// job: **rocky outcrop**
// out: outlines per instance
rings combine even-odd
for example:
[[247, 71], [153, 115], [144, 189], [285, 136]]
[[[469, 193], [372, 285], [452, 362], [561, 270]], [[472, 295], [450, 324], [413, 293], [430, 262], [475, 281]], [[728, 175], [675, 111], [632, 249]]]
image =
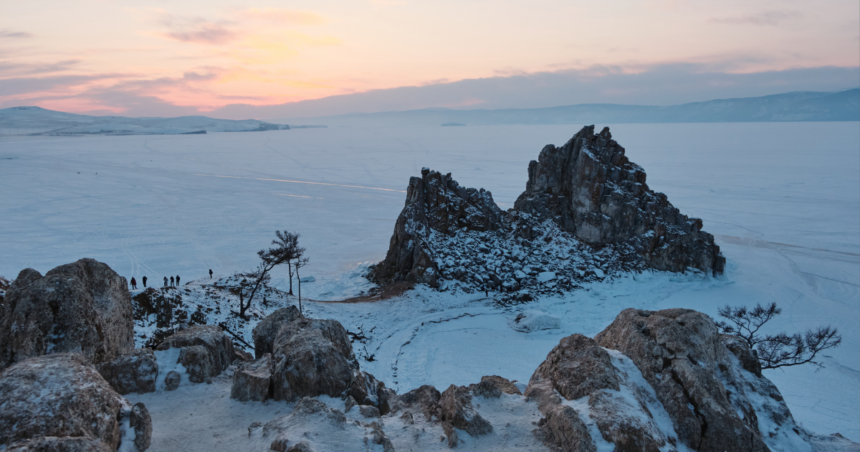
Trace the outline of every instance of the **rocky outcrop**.
[[590, 245], [599, 246], [628, 242], [637, 250], [649, 267], [661, 270], [682, 272], [691, 267], [713, 274], [722, 273], [725, 261], [713, 240], [713, 236], [701, 231], [703, 221], [686, 217], [670, 204], [665, 194], [653, 192], [647, 185], [645, 171], [626, 157], [624, 148], [613, 140], [608, 128], [604, 128], [599, 134], [594, 134], [594, 126], [586, 126], [562, 147], [548, 145], [541, 151], [538, 161], [530, 162], [528, 170], [529, 177], [526, 190], [516, 201], [514, 209], [556, 221], [563, 228]]
[[608, 327], [593, 339], [580, 335], [564, 338], [550, 353], [531, 378], [525, 396], [537, 402], [543, 416], [537, 433], [548, 445], [567, 451], [594, 451], [602, 445], [620, 450], [655, 451], [677, 450], [714, 451], [734, 450], [755, 451], [783, 450], [784, 444], [812, 444], [816, 438], [797, 426], [776, 387], [762, 375], [748, 347], [736, 338], [720, 334], [714, 322], [705, 314], [683, 308], [655, 312], [627, 309]]
[[302, 317], [302, 315], [294, 305], [289, 307], [280, 309], [274, 312], [259, 322], [253, 329], [253, 335], [255, 358], [259, 359], [266, 353], [273, 353], [273, 347], [277, 334], [282, 326]]
[[608, 274], [645, 268], [681, 272], [691, 268], [710, 274], [722, 274], [725, 262], [711, 234], [702, 231], [702, 221], [685, 216], [669, 203], [667, 196], [648, 189], [644, 170], [626, 158], [624, 149], [612, 139], [608, 128], [595, 135], [593, 125], [582, 129], [564, 146], [545, 146], [537, 160], [529, 163], [529, 182], [512, 209], [504, 213], [495, 204], [490, 193], [481, 189], [464, 189], [450, 176], [423, 168], [421, 177], [410, 178], [405, 206], [397, 220], [385, 260], [372, 268], [369, 277], [380, 284], [401, 280], [425, 283], [433, 287], [445, 288], [444, 281], [455, 281], [472, 288], [510, 293], [526, 289], [572, 289], [580, 282], [603, 278]]
[[340, 396], [350, 389], [359, 367], [346, 331], [338, 321], [298, 318], [292, 322], [282, 325], [277, 334], [273, 347], [273, 395], [274, 399], [291, 401], [303, 397], [311, 397], [325, 394], [334, 397]]
[[180, 349], [178, 360], [186, 369], [190, 381], [195, 383], [210, 382], [212, 378], [224, 371], [236, 359], [232, 340], [219, 326], [211, 325], [195, 325], [178, 332], [166, 338], [157, 348], [162, 351], [173, 348]]
[[134, 348], [132, 307], [126, 279], [118, 275], [106, 265], [92, 259], [82, 259], [77, 262], [56, 267], [43, 276], [33, 269], [26, 269], [21, 272], [7, 291], [2, 325], [0, 325], [0, 369], [25, 359], [51, 353], [73, 352], [82, 354], [91, 362], [97, 364], [113, 360]]
[[439, 403], [440, 413], [440, 419], [445, 423], [447, 423], [456, 428], [465, 431], [474, 437], [488, 434], [492, 432], [493, 428], [488, 421], [477, 412], [472, 404], [472, 396], [466, 387], [452, 385], [442, 393]]
[[153, 350], [146, 348], [136, 349], [131, 352], [111, 361], [100, 364], [96, 367], [102, 376], [119, 394], [155, 392], [156, 387], [156, 381], [158, 374], [158, 365]]
[[470, 392], [476, 396], [481, 396], [487, 398], [497, 398], [501, 397], [501, 394], [516, 395], [523, 395], [520, 391], [511, 381], [499, 376], [483, 376], [479, 383], [470, 385], [468, 388]]
[[[716, 325], [707, 315], [692, 310], [676, 309], [655, 312], [627, 309], [621, 313], [611, 325], [594, 338], [603, 347], [616, 349], [630, 358], [653, 389], [672, 420], [681, 441], [695, 450], [768, 450], [760, 431], [755, 408], [746, 395], [732, 359], [734, 355], [724, 345]], [[794, 428], [794, 422], [789, 415], [783, 427]]]
[[366, 372], [358, 371], [348, 391], [348, 395], [354, 399], [359, 405], [370, 405], [376, 407], [382, 415], [387, 414], [392, 411], [392, 404], [396, 396], [394, 391], [387, 388], [383, 382], [378, 380], [372, 375]]
[[238, 366], [233, 376], [233, 380], [230, 398], [242, 401], [264, 401], [271, 398], [273, 365], [271, 354], [267, 353], [255, 361], [242, 363]]
[[145, 407], [140, 404], [133, 407], [112, 389], [85, 357], [78, 354], [58, 353], [31, 358], [17, 363], [0, 373], [0, 445], [15, 450], [105, 450], [116, 451], [120, 445], [122, 436], [121, 426], [127, 417], [132, 428], [144, 438], [151, 433], [151, 421]]
[[421, 177], [412, 177], [409, 182], [405, 206], [397, 220], [386, 258], [374, 268], [374, 278], [380, 281], [392, 279], [422, 282], [435, 286], [439, 278], [438, 272], [433, 264], [434, 254], [425, 242], [429, 233], [435, 231], [446, 234], [459, 230], [478, 231], [492, 231], [504, 227], [502, 221], [504, 214], [495, 203], [490, 192], [483, 189], [465, 188], [452, 179], [451, 174], [442, 175], [425, 167], [421, 172]]

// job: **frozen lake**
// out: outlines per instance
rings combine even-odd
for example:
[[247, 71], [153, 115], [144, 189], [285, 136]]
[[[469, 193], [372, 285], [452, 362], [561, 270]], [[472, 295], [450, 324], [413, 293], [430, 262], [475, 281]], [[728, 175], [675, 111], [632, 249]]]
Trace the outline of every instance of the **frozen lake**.
[[[562, 144], [580, 129], [575, 126], [490, 126], [421, 128], [341, 128], [178, 136], [0, 137], [0, 238], [3, 244], [0, 274], [13, 279], [26, 266], [42, 271], [88, 256], [105, 262], [125, 277], [181, 275], [184, 282], [205, 276], [209, 268], [224, 275], [253, 268], [257, 250], [268, 245], [276, 228], [299, 232], [312, 264], [302, 273], [318, 281], [303, 286], [304, 295], [321, 300], [343, 298], [367, 286], [356, 270], [383, 258], [410, 178], [425, 166], [452, 175], [463, 186], [490, 189], [501, 208], [509, 208], [525, 186], [527, 165], [546, 143]], [[776, 302], [785, 310], [773, 327], [792, 331], [828, 324], [838, 327], [844, 344], [824, 357], [824, 370], [806, 366], [766, 372], [782, 391], [797, 419], [809, 429], [825, 434], [836, 432], [860, 441], [860, 161], [860, 123], [748, 123], [744, 124], [611, 125], [614, 138], [628, 149], [628, 157], [645, 169], [652, 189], [664, 192], [681, 212], [704, 219], [704, 230], [714, 233], [728, 261], [726, 278], [700, 281], [663, 274], [599, 286], [559, 299], [538, 300], [535, 306], [562, 316], [562, 330], [528, 334], [513, 332], [506, 324], [510, 313], [470, 300], [416, 290], [407, 300], [361, 305], [312, 304], [312, 312], [342, 320], [347, 325], [388, 323], [368, 347], [376, 351], [377, 360], [361, 366], [401, 390], [427, 382], [439, 386], [477, 382], [481, 375], [496, 374], [524, 381], [561, 337], [577, 332], [590, 335], [600, 332], [622, 308], [690, 307], [715, 316], [718, 306]], [[402, 348], [419, 322], [468, 312], [473, 315], [425, 329], [412, 343], [412, 352]]]

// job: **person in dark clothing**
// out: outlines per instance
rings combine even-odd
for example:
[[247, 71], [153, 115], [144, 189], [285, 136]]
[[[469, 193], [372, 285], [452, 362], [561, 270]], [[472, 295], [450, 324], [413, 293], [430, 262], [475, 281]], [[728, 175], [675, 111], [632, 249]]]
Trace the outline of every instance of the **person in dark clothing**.
[[144, 288], [148, 287], [146, 286], [147, 282], [147, 278], [148, 277], [144, 276], [142, 278], [142, 283]]
[[164, 286], [165, 288], [168, 287], [168, 280], [166, 276], [164, 278]]
[[173, 276], [171, 276], [170, 279], [170, 287], [175, 287], [175, 280]]
[[209, 270], [210, 280], [213, 276], [213, 272], [210, 268]]
[[178, 274], [176, 277], [176, 285], [179, 285], [180, 283], [180, 278]]
[[134, 277], [132, 277], [130, 282], [132, 287], [132, 289], [137, 289], [136, 285], [136, 281]]

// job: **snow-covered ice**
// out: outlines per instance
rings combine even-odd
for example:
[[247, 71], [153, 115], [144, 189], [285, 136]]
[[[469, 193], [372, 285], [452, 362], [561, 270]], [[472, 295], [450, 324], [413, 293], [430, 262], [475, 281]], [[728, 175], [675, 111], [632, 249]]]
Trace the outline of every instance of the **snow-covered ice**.
[[[836, 432], [860, 441], [860, 147], [860, 123], [747, 123], [743, 124], [613, 125], [612, 134], [628, 151], [628, 157], [646, 170], [650, 187], [663, 192], [683, 213], [704, 219], [704, 229], [714, 234], [728, 261], [725, 277], [647, 273], [586, 285], [586, 289], [563, 296], [544, 297], [525, 305], [499, 309], [482, 294], [463, 295], [418, 288], [399, 298], [359, 304], [307, 302], [311, 315], [339, 319], [349, 331], [364, 331], [369, 339], [353, 346], [375, 359], [361, 366], [401, 392], [428, 382], [440, 388], [477, 382], [482, 375], [498, 374], [523, 384], [559, 339], [576, 332], [591, 336], [602, 330], [624, 308], [688, 307], [716, 316], [718, 306], [776, 302], [784, 309], [769, 330], [801, 330], [829, 323], [839, 329], [844, 343], [824, 356], [824, 370], [808, 366], [765, 372], [783, 394], [799, 424], [822, 435]], [[0, 137], [0, 238], [3, 242], [0, 275], [12, 278], [26, 266], [42, 272], [86, 256], [105, 262], [125, 277], [146, 275], [155, 283], [165, 275], [180, 275], [184, 282], [208, 278], [208, 268], [222, 276], [254, 268], [257, 250], [268, 246], [278, 228], [298, 232], [312, 262], [301, 272], [317, 281], [302, 285], [303, 297], [335, 301], [371, 288], [361, 274], [368, 264], [384, 258], [396, 217], [403, 205], [408, 178], [425, 166], [452, 174], [463, 186], [488, 188], [502, 208], [509, 208], [525, 187], [527, 165], [546, 143], [563, 144], [580, 126], [489, 126], [485, 127], [303, 129], [242, 134], [94, 137]], [[560, 328], [523, 333], [511, 329], [510, 320], [523, 310], [537, 310], [560, 317]], [[272, 403], [259, 415], [243, 407], [236, 414], [264, 422], [289, 409]], [[278, 269], [272, 281], [280, 288], [286, 288], [286, 270]], [[175, 394], [205, 390], [206, 384], [179, 388]]]

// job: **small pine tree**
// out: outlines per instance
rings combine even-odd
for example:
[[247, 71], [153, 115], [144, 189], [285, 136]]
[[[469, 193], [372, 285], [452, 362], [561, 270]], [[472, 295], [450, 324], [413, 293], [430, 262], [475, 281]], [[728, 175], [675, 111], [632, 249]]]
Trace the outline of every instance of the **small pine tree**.
[[[261, 261], [255, 270], [240, 275], [243, 279], [239, 289], [240, 301], [240, 310], [239, 315], [244, 318], [246, 312], [250, 307], [254, 297], [260, 287], [267, 284], [271, 280], [270, 271], [276, 266], [296, 260], [300, 260], [304, 250], [298, 246], [299, 234], [277, 230], [276, 239], [271, 242], [274, 246], [266, 250], [261, 250], [257, 253]], [[250, 287], [247, 300], [245, 302], [245, 292]]]
[[720, 321], [716, 322], [722, 333], [737, 336], [744, 340], [757, 355], [763, 369], [773, 369], [810, 363], [819, 367], [824, 367], [820, 362], [815, 361], [816, 356], [824, 350], [836, 347], [841, 344], [842, 339], [836, 328], [828, 326], [806, 331], [803, 335], [799, 333], [789, 334], [783, 332], [773, 335], [758, 335], [759, 330], [769, 321], [782, 312], [774, 302], [765, 307], [758, 304], [753, 308], [724, 306], [718, 309], [719, 316], [726, 318], [728, 322]]

